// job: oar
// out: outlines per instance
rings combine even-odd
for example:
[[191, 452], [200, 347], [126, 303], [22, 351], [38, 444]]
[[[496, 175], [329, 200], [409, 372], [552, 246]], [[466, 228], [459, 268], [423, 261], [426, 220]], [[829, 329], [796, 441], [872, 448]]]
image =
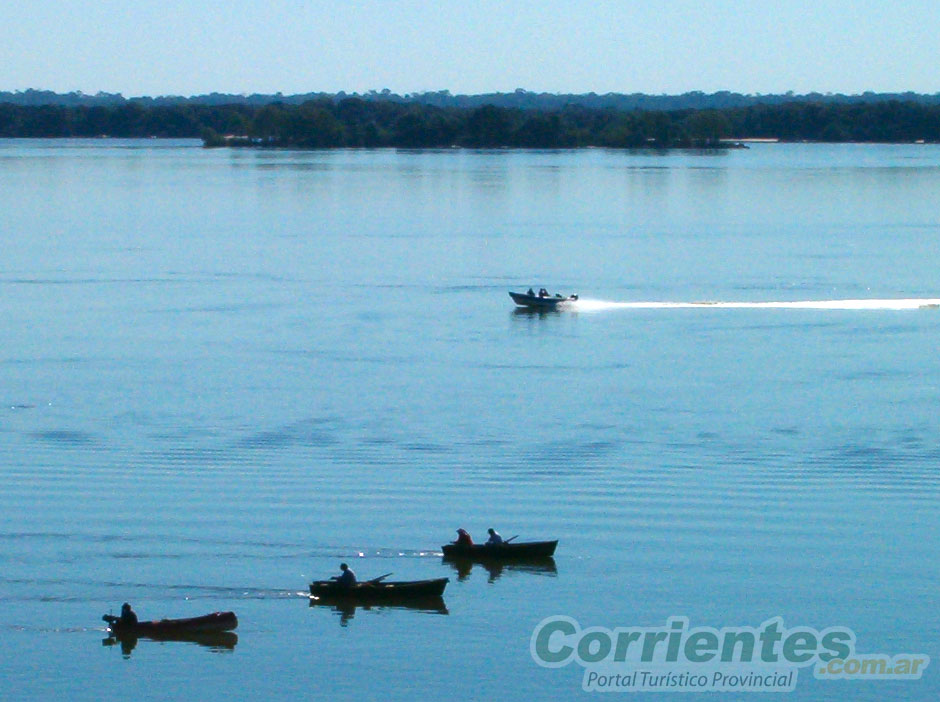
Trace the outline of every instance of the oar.
[[514, 535], [514, 536], [508, 539], [504, 540], [503, 544], [507, 544], [517, 538], [518, 538], [518, 535]]
[[393, 574], [394, 573], [390, 572], [372, 579], [367, 582], [372, 583], [376, 584]]

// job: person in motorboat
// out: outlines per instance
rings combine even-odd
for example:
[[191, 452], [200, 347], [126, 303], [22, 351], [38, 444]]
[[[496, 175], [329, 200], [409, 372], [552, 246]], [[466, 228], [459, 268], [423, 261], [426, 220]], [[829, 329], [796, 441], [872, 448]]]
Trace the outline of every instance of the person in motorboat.
[[539, 289], [538, 297], [542, 298], [549, 297], [549, 293], [544, 287]]
[[533, 289], [530, 287], [527, 291], [527, 295], [530, 297], [535, 297], [535, 293]]
[[503, 539], [494, 528], [489, 528], [488, 531], [489, 537], [485, 545], [488, 546], [498, 546], [504, 543]]
[[118, 623], [125, 626], [134, 626], [138, 624], [138, 618], [136, 614], [132, 609], [130, 604], [125, 602], [122, 605], [120, 617], [118, 619]]
[[346, 587], [350, 587], [356, 584], [357, 580], [354, 571], [345, 563], [341, 563], [340, 568], [342, 572], [340, 576], [334, 576], [330, 579], [336, 580], [338, 584]]
[[473, 546], [473, 542], [471, 537], [469, 533], [463, 528], [459, 528], [457, 531], [458, 537], [454, 543], [459, 546]]

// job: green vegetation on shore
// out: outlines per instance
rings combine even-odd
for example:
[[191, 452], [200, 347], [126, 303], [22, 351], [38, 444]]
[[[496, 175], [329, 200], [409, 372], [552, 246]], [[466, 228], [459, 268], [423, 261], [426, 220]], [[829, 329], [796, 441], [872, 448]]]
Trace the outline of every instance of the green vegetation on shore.
[[447, 90], [430, 91], [398, 94], [388, 90], [347, 93], [312, 92], [297, 94], [251, 94], [213, 93], [189, 96], [173, 95], [126, 97], [119, 93], [86, 94], [79, 91], [60, 93], [46, 90], [0, 91], [0, 102], [26, 106], [52, 105], [71, 106], [115, 106], [135, 104], [145, 107], [189, 105], [243, 105], [257, 107], [272, 104], [299, 105], [313, 101], [326, 100], [336, 103], [352, 98], [373, 102], [426, 105], [437, 107], [470, 109], [490, 105], [498, 107], [542, 111], [554, 111], [576, 106], [591, 109], [621, 111], [664, 111], [738, 108], [759, 105], [779, 105], [787, 103], [848, 104], [887, 102], [909, 102], [935, 105], [940, 104], [940, 93], [930, 94], [910, 92], [892, 93], [867, 92], [860, 94], [826, 93], [809, 93], [745, 94], [728, 91], [709, 93], [692, 91], [680, 94], [612, 93], [550, 93], [529, 91], [521, 88], [510, 92], [496, 92], [477, 94], [453, 94]]
[[275, 103], [262, 106], [187, 104], [146, 106], [133, 102], [110, 106], [17, 105], [0, 102], [0, 137], [143, 137], [202, 138], [207, 146], [260, 146], [309, 148], [367, 147], [436, 148], [455, 146], [473, 148], [573, 148], [591, 146], [619, 148], [717, 147], [734, 138], [777, 138], [783, 141], [860, 142], [940, 142], [940, 105], [895, 101], [844, 103], [793, 102], [718, 109], [687, 109], [666, 111], [595, 109], [572, 105], [554, 111], [486, 106], [472, 108], [440, 107], [424, 104], [348, 98], [340, 100], [318, 99], [295, 105]]

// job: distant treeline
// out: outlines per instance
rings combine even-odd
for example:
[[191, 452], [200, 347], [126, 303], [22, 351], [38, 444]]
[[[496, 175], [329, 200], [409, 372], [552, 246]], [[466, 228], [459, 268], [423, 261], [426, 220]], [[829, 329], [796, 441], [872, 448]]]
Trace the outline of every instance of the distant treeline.
[[390, 102], [406, 104], [421, 104], [444, 108], [475, 108], [487, 105], [527, 110], [554, 111], [575, 106], [601, 110], [630, 111], [672, 111], [690, 109], [720, 109], [761, 105], [780, 105], [786, 103], [848, 104], [898, 101], [925, 104], [940, 104], [940, 94], [866, 92], [861, 94], [821, 93], [746, 94], [723, 91], [708, 94], [700, 91], [671, 95], [605, 93], [557, 94], [522, 90], [471, 95], [454, 94], [446, 90], [399, 95], [388, 90], [351, 93], [312, 92], [301, 94], [240, 94], [214, 93], [191, 96], [124, 97], [121, 93], [99, 92], [93, 95], [80, 92], [58, 93], [51, 91], [31, 89], [22, 91], [0, 91], [0, 102], [26, 106], [58, 105], [63, 106], [118, 106], [131, 103], [146, 107], [190, 105], [242, 105], [259, 107], [270, 104], [300, 105], [312, 101], [328, 100], [336, 103], [352, 98], [373, 102]]
[[320, 99], [294, 105], [277, 103], [262, 106], [185, 104], [145, 106], [134, 102], [111, 106], [20, 106], [0, 103], [0, 137], [201, 137], [207, 146], [264, 146], [314, 148], [351, 147], [402, 147], [406, 148], [469, 147], [568, 148], [595, 146], [622, 148], [651, 147], [713, 147], [737, 138], [777, 138], [784, 141], [865, 142], [940, 142], [940, 106], [898, 101], [863, 103], [789, 103], [717, 109], [651, 110], [615, 110], [569, 106], [556, 111], [486, 106], [472, 108], [440, 107], [423, 104], [349, 98], [339, 101]]

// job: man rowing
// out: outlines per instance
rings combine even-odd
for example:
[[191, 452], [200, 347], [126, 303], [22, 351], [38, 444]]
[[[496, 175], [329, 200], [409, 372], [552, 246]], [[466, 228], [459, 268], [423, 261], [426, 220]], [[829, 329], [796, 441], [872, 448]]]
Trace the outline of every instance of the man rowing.
[[345, 563], [341, 563], [340, 567], [341, 571], [341, 575], [331, 577], [331, 580], [335, 580], [340, 585], [347, 587], [351, 587], [357, 583], [357, 579], [353, 570]]

